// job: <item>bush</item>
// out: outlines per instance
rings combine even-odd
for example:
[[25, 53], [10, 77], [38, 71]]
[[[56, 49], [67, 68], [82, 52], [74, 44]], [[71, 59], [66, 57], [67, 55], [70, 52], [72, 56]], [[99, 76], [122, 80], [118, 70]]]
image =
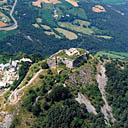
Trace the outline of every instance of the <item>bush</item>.
[[43, 70], [44, 69], [48, 69], [49, 67], [46, 61], [42, 62], [41, 66]]
[[68, 88], [61, 86], [57, 86], [54, 88], [53, 89], [49, 96], [52, 101], [57, 101], [64, 100], [71, 97], [71, 94]]
[[39, 75], [39, 78], [42, 79], [44, 78], [44, 75]]

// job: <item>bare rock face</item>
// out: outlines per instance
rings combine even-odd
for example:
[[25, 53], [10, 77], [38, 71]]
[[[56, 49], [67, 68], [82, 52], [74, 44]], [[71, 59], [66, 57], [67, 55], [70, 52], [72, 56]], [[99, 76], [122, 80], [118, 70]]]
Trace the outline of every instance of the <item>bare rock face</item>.
[[9, 128], [13, 120], [13, 114], [11, 114], [7, 112], [4, 112], [0, 113], [1, 116], [2, 114], [4, 117], [3, 122], [0, 122], [0, 127], [3, 128]]
[[96, 109], [91, 103], [83, 94], [79, 93], [78, 94], [78, 98], [75, 99], [81, 104], [82, 104], [82, 103], [86, 105], [87, 111], [90, 113], [94, 113], [92, 114], [97, 115]]
[[49, 58], [47, 62], [49, 66], [49, 67], [56, 68], [56, 63], [57, 65], [56, 58], [54, 56], [53, 58]]

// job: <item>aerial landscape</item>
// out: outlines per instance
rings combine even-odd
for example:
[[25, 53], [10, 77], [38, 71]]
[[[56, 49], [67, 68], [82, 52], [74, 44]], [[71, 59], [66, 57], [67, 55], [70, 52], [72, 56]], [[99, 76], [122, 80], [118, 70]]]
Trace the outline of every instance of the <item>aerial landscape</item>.
[[0, 128], [128, 128], [128, 33], [128, 0], [0, 0]]

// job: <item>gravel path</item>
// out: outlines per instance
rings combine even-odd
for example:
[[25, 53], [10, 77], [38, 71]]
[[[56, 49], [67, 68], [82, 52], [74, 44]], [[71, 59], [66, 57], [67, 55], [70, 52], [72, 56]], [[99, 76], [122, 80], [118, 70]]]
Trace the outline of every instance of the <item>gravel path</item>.
[[110, 105], [109, 107], [109, 105], [106, 98], [105, 91], [105, 87], [107, 83], [107, 78], [105, 74], [105, 69], [103, 65], [99, 65], [99, 68], [100, 74], [98, 74], [97, 79], [99, 89], [102, 95], [102, 99], [103, 99], [105, 104], [104, 105], [101, 109], [102, 113], [104, 114], [104, 118], [105, 118], [107, 122], [106, 123], [110, 125], [109, 121], [111, 118], [112, 123], [114, 123], [116, 121], [112, 114], [112, 109]]

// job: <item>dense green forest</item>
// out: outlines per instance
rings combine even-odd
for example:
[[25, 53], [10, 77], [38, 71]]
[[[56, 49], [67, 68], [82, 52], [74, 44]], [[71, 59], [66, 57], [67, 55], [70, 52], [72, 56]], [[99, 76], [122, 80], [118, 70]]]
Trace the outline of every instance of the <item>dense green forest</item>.
[[[114, 117], [115, 117], [117, 121], [116, 120], [114, 127], [112, 128], [127, 128], [128, 126], [128, 65], [124, 64], [121, 62], [116, 61], [111, 63], [106, 64], [106, 74], [108, 78], [107, 87], [106, 85], [106, 90], [108, 94], [107, 96], [109, 104], [112, 106]], [[122, 66], [124, 66], [124, 69], [121, 69]]]
[[[98, 127], [103, 128], [107, 127], [104, 121], [103, 115], [100, 111], [95, 117], [92, 113], [88, 113], [88, 112], [85, 105], [83, 104], [80, 105], [75, 99], [74, 91], [72, 91], [76, 89], [71, 89], [71, 87], [66, 87], [62, 86], [65, 81], [69, 79], [68, 75], [70, 71], [69, 69], [65, 69], [63, 72], [58, 75], [54, 73], [53, 72], [50, 68], [46, 67], [46, 63], [43, 63], [43, 66], [42, 66], [47, 74], [48, 75], [40, 75], [39, 78], [43, 81], [37, 86], [28, 89], [26, 95], [21, 103], [21, 107], [19, 115], [15, 116], [15, 118], [11, 126], [11, 128], [18, 127], [19, 125], [19, 127], [23, 125], [22, 122], [23, 119], [26, 115], [23, 116], [22, 113], [28, 113], [30, 116], [32, 113], [31, 119], [34, 119], [34, 121], [26, 121], [24, 125], [26, 126], [30, 126], [36, 128], [79, 128], [100, 128]], [[89, 94], [89, 89], [88, 92]]]
[[[128, 19], [127, 8], [127, 4], [117, 5], [112, 5], [112, 7], [109, 7], [105, 4], [100, 4], [105, 7], [106, 11], [106, 13], [96, 13], [92, 11], [92, 7], [96, 4], [95, 3], [84, 1], [79, 2], [79, 7], [75, 8], [69, 4], [65, 3], [59, 6], [58, 5], [54, 6], [61, 12], [65, 12], [63, 14], [70, 13], [71, 17], [70, 18], [66, 18], [63, 22], [72, 22], [73, 19], [85, 20], [91, 23], [90, 27], [89, 25], [89, 29], [93, 28], [97, 35], [103, 35], [104, 34], [113, 37], [110, 39], [106, 39], [98, 37], [96, 37], [96, 35], [80, 34], [82, 35], [78, 38], [74, 40], [70, 40], [65, 38], [60, 38], [62, 39], [57, 38], [53, 35], [47, 36], [41, 28], [36, 28], [31, 24], [35, 24], [35, 18], [36, 20], [39, 16], [40, 17], [44, 18], [43, 23], [50, 26], [52, 30], [55, 26], [58, 27], [58, 21], [53, 21], [53, 19], [45, 20], [47, 15], [42, 14], [44, 13], [43, 12], [47, 14], [47, 10], [44, 10], [44, 8], [38, 8], [31, 5], [32, 1], [21, 0], [19, 0], [15, 9], [16, 13], [15, 12], [15, 17], [18, 23], [18, 31], [11, 31], [6, 34], [5, 32], [1, 31], [2, 36], [0, 39], [0, 52], [6, 51], [7, 52], [12, 53], [14, 54], [19, 52], [20, 51], [24, 53], [32, 53], [37, 52], [42, 54], [43, 55], [50, 55], [61, 49], [73, 47], [78, 47], [86, 49], [92, 51], [108, 50], [109, 51], [122, 51], [127, 52], [128, 50], [128, 43], [127, 45], [128, 38], [127, 34], [128, 28], [127, 23]], [[79, 15], [80, 11], [78, 14], [73, 12], [78, 10], [81, 11], [81, 8], [83, 13], [85, 13], [83, 16]], [[121, 15], [121, 14], [116, 12], [116, 11], [120, 11], [126, 15]], [[59, 21], [63, 21], [60, 18]], [[72, 32], [76, 32], [73, 29]], [[52, 22], [48, 22], [50, 21], [52, 20]], [[53, 6], [50, 7], [53, 8]]]

